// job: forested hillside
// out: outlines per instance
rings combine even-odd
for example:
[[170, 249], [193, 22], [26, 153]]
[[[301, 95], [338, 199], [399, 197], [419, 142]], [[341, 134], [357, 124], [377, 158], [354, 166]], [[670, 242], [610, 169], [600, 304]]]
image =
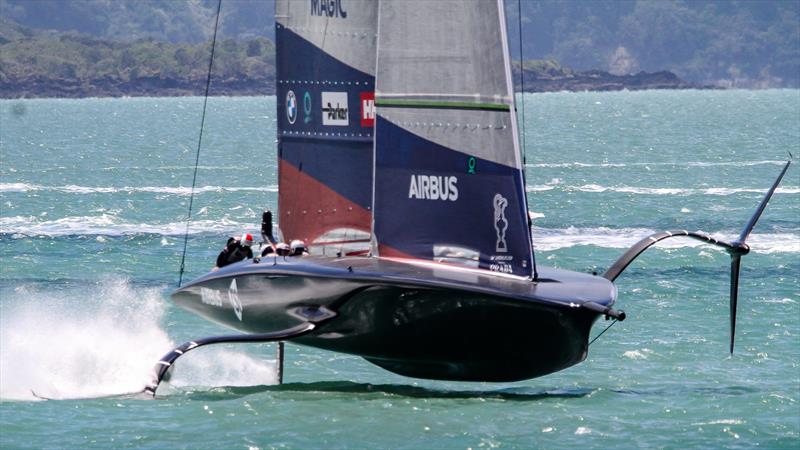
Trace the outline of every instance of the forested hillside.
[[645, 71], [669, 70], [690, 81], [727, 86], [756, 87], [800, 87], [800, 0], [634, 0], [586, 1], [522, 0], [506, 0], [510, 34], [515, 35], [520, 23], [517, 11], [521, 5], [524, 56], [533, 59], [553, 58], [565, 65], [579, 69], [602, 69], [618, 74]]
[[[200, 43], [211, 39], [218, 0], [0, 0], [0, 15], [6, 19], [32, 29], [80, 32], [101, 39], [131, 41], [148, 38], [171, 43]], [[274, 0], [223, 0], [221, 9], [220, 34], [224, 38], [243, 40], [259, 37], [274, 38]]]
[[[142, 39], [132, 42], [103, 40], [84, 34], [74, 33], [42, 32], [7, 23], [0, 19], [0, 97], [67, 97], [145, 95], [199, 95], [204, 91], [209, 62], [210, 44], [167, 43], [150, 39]], [[213, 95], [268, 95], [274, 93], [274, 44], [266, 38], [260, 37], [245, 41], [225, 39], [218, 42], [215, 51], [213, 71]]]
[[[505, 0], [512, 57], [516, 60], [554, 60], [579, 72], [598, 70], [621, 76], [643, 72], [671, 71], [690, 83], [728, 87], [800, 87], [800, 0], [597, 0], [593, 1]], [[19, 79], [48, 78], [74, 83], [103, 82], [112, 85], [132, 78], [147, 80], [156, 87], [161, 83], [180, 92], [204, 79], [217, 1], [211, 0], [0, 0], [0, 82]], [[256, 90], [271, 89], [274, 60], [274, 0], [223, 0], [220, 27], [220, 52], [215, 79], [223, 93], [227, 82], [231, 90], [246, 84]], [[519, 49], [519, 30], [522, 29], [522, 53]]]

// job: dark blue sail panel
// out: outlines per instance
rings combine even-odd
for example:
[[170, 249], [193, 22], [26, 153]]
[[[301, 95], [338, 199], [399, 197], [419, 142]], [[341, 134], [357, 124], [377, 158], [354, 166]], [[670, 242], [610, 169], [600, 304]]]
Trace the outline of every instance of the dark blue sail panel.
[[422, 138], [386, 120], [379, 113], [376, 126], [376, 146], [383, 150], [376, 153], [376, 169], [375, 204], [381, 206], [381, 214], [375, 214], [374, 231], [382, 255], [403, 254], [412, 257], [471, 265], [485, 269], [524, 276], [529, 275], [530, 245], [525, 201], [516, 188], [521, 182], [519, 170], [453, 150]]
[[287, 136], [311, 136], [320, 138], [343, 139], [367, 141], [371, 147], [374, 117], [374, 76], [350, 67], [292, 31], [278, 24], [276, 28], [276, 35], [281, 45], [277, 57], [277, 79], [276, 94], [278, 101], [278, 119], [279, 138]]
[[279, 175], [279, 223], [285, 238], [302, 238], [312, 245], [322, 241], [357, 239], [363, 241], [371, 226], [374, 105], [375, 30], [377, 5], [371, 2], [325, 2], [277, 0], [276, 5], [276, 81]]

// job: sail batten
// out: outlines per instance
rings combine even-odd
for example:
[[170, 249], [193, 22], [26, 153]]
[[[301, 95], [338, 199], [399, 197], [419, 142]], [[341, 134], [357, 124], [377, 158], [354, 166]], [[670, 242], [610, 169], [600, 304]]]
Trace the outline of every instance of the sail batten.
[[403, 108], [454, 109], [491, 110], [510, 111], [510, 105], [506, 103], [480, 102], [458, 101], [448, 101], [421, 99], [401, 97], [387, 98], [376, 97], [376, 107]]

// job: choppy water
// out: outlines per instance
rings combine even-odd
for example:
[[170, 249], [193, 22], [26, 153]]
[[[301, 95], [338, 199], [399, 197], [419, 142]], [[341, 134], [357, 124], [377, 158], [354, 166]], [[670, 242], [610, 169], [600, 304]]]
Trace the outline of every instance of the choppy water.
[[[275, 386], [272, 345], [228, 346], [198, 350], [181, 359], [173, 379], [156, 402], [119, 395], [140, 389], [154, 361], [178, 342], [225, 331], [172, 306], [166, 298], [177, 280], [202, 102], [199, 98], [0, 101], [0, 448], [144, 447], [157, 448], [390, 447], [394, 448], [621, 447], [799, 448], [800, 444], [800, 175], [793, 166], [750, 239], [753, 252], [744, 259], [735, 355], [728, 356], [728, 255], [692, 241], [669, 241], [648, 252], [619, 279], [619, 306], [630, 318], [612, 328], [592, 346], [586, 362], [562, 372], [520, 383], [492, 384], [423, 381], [396, 376], [355, 357], [288, 345], [285, 385]], [[800, 156], [800, 90], [779, 91], [568, 93], [525, 95], [526, 173], [539, 263], [581, 271], [603, 270], [633, 242], [653, 231], [673, 228], [705, 231], [727, 239], [737, 235], [791, 151]], [[206, 271], [228, 234], [257, 230], [261, 208], [277, 204], [274, 98], [211, 98], [186, 264], [190, 278]], [[37, 394], [60, 401], [38, 401]]]

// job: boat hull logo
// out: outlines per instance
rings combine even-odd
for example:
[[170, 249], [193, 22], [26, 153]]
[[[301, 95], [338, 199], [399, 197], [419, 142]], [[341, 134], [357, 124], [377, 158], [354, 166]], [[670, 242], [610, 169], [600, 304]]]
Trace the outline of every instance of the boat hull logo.
[[348, 105], [348, 99], [347, 92], [322, 92], [322, 124], [328, 126], [349, 126]]
[[222, 296], [220, 292], [214, 289], [204, 288], [206, 287], [201, 287], [200, 290], [201, 298], [201, 302], [205, 304], [213, 306], [222, 307], [223, 303]]
[[298, 110], [297, 104], [297, 100], [294, 91], [288, 90], [286, 97], [286, 112], [287, 118], [290, 124], [294, 124], [297, 118]]
[[237, 283], [235, 277], [231, 283], [228, 292], [228, 298], [231, 305], [238, 320], [242, 322], [242, 317], [243, 307], [238, 295], [238, 288]]
[[508, 205], [508, 200], [500, 194], [498, 192], [494, 197], [493, 201], [494, 211], [494, 227], [496, 231], [496, 252], [507, 253], [506, 232], [508, 225], [508, 221], [505, 215], [505, 211]]

